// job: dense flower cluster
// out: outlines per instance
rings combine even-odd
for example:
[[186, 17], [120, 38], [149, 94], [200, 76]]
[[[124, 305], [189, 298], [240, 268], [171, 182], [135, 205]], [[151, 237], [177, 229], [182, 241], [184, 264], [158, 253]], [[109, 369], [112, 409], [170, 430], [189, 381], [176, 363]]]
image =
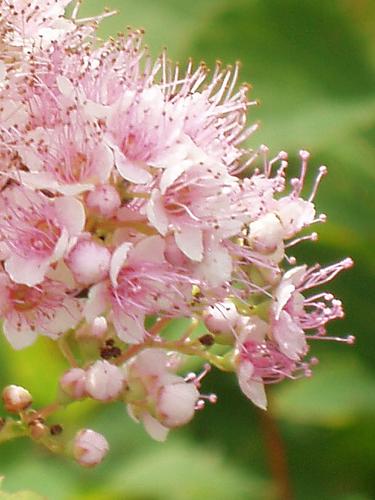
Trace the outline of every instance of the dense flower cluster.
[[[343, 316], [342, 304], [329, 293], [310, 290], [333, 279], [337, 273], [351, 265], [350, 258], [328, 267], [297, 265], [287, 249], [304, 239], [316, 240], [316, 233], [305, 232], [308, 227], [326, 218], [315, 213], [314, 196], [326, 168], [321, 166], [310, 196], [302, 196], [309, 154], [300, 151], [301, 174], [286, 182], [287, 154], [283, 151], [270, 160], [266, 146], [253, 151], [242, 146], [256, 127], [245, 124], [248, 107], [247, 86], [237, 87], [238, 67], [223, 69], [218, 65], [210, 78], [204, 65], [194, 70], [190, 62], [184, 71], [167, 60], [165, 53], [153, 63], [142, 45], [142, 32], [135, 31], [101, 44], [95, 39], [95, 27], [100, 18], [79, 21], [77, 7], [69, 20], [63, 17], [69, 0], [30, 1], [4, 0], [0, 5], [0, 160], [0, 312], [5, 336], [15, 349], [27, 347], [40, 335], [59, 340], [72, 367], [61, 377], [61, 400], [89, 397], [102, 402], [124, 400], [130, 413], [155, 439], [164, 440], [169, 429], [186, 424], [205, 400], [214, 401], [214, 395], [200, 395], [200, 382], [210, 365], [236, 373], [241, 390], [259, 407], [266, 409], [265, 384], [309, 374], [314, 360], [306, 359], [310, 340], [326, 338], [326, 322]], [[107, 452], [108, 444], [92, 430], [79, 431], [74, 457], [85, 466], [99, 462], [89, 443]], [[201, 357], [205, 364], [202, 374], [180, 375], [185, 356]], [[83, 350], [77, 361], [68, 347], [87, 342], [96, 346], [94, 351]], [[191, 318], [184, 331], [181, 327], [181, 318]]]

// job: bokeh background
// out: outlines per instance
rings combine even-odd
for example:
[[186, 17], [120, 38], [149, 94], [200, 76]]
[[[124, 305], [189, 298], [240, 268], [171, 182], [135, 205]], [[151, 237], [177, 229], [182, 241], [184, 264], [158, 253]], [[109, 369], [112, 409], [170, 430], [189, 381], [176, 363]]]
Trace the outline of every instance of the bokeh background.
[[[274, 153], [283, 148], [289, 152], [292, 165], [300, 148], [311, 150], [311, 171], [321, 164], [329, 165], [329, 174], [321, 187], [317, 200], [318, 209], [329, 214], [328, 223], [319, 227], [320, 242], [301, 244], [297, 255], [310, 263], [318, 261], [329, 263], [349, 255], [356, 261], [355, 267], [338, 278], [331, 288], [345, 303], [347, 316], [330, 327], [332, 334], [356, 334], [356, 346], [321, 342], [312, 351], [322, 359], [312, 379], [284, 383], [270, 389], [271, 410], [268, 416], [261, 415], [240, 392], [234, 378], [213, 372], [206, 377], [204, 388], [219, 394], [219, 403], [198, 414], [190, 426], [172, 433], [165, 444], [154, 443], [139, 426], [129, 420], [121, 404], [108, 407], [85, 402], [74, 404], [70, 410], [55, 417], [58, 423], [77, 422], [103, 432], [111, 443], [111, 453], [105, 462], [95, 470], [85, 470], [49, 454], [24, 440], [3, 445], [0, 451], [0, 475], [5, 475], [4, 490], [32, 489], [52, 500], [246, 500], [279, 500], [280, 472], [286, 465], [279, 456], [284, 447], [291, 487], [297, 500], [370, 500], [375, 498], [375, 291], [374, 287], [375, 253], [375, 1], [369, 0], [86, 0], [81, 14], [97, 14], [106, 6], [120, 10], [120, 15], [105, 21], [99, 33], [104, 37], [124, 30], [127, 25], [146, 28], [146, 42], [155, 56], [166, 45], [171, 58], [183, 62], [191, 55], [196, 63], [204, 59], [211, 67], [217, 58], [227, 64], [242, 61], [241, 80], [253, 84], [252, 96], [262, 103], [257, 109], [250, 108], [249, 121], [261, 121], [261, 128], [249, 140], [251, 148], [265, 142]], [[38, 405], [45, 405], [54, 399], [57, 375], [65, 366], [52, 341], [40, 340], [36, 345], [15, 354], [2, 340], [0, 347], [0, 384], [16, 383], [30, 388]]]

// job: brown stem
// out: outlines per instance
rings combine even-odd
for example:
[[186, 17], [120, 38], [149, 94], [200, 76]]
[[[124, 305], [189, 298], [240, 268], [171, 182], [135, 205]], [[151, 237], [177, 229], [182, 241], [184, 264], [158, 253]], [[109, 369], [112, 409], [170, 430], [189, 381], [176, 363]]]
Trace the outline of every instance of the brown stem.
[[47, 418], [54, 413], [60, 409], [62, 405], [58, 402], [55, 402], [51, 404], [37, 411], [37, 412], [36, 416], [39, 418], [43, 418], [43, 419]]
[[277, 491], [276, 496], [277, 500], [293, 500], [294, 497], [290, 480], [285, 446], [275, 418], [270, 409], [266, 411], [259, 410], [260, 420], [264, 438], [267, 459]]

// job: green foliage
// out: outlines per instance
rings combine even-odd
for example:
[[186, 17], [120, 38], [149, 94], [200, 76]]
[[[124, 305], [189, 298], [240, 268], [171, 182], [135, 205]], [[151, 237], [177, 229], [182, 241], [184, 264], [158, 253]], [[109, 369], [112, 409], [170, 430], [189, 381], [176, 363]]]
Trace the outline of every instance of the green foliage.
[[[43, 500], [43, 497], [35, 493], [27, 491], [19, 491], [15, 493], [7, 493], [3, 491], [0, 491], [0, 500]], [[1, 485], [3, 478], [0, 478], [0, 487], [1, 489]]]

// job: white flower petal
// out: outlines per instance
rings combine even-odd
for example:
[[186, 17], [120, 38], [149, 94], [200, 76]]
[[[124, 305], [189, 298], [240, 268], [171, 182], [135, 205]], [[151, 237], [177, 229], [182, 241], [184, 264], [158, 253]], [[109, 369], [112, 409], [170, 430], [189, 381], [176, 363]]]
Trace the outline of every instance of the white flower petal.
[[58, 218], [60, 225], [66, 228], [71, 236], [78, 235], [82, 232], [85, 224], [85, 211], [83, 206], [81, 202], [74, 198], [66, 196], [67, 197], [60, 197], [55, 200], [55, 206]]
[[89, 323], [94, 322], [95, 318], [101, 315], [106, 310], [108, 306], [107, 293], [107, 287], [106, 283], [102, 282], [91, 287], [89, 291], [88, 298], [85, 304], [83, 312], [84, 316]]
[[113, 312], [112, 321], [117, 333], [118, 337], [125, 342], [131, 344], [137, 344], [141, 343], [144, 339], [145, 331], [143, 326], [144, 318], [140, 317], [131, 317], [121, 311]]
[[3, 331], [5, 336], [11, 345], [14, 349], [19, 350], [32, 344], [33, 344], [37, 337], [37, 333], [31, 330], [25, 325], [23, 325], [19, 328], [14, 324], [6, 319], [5, 320], [3, 326]]
[[161, 235], [165, 236], [168, 230], [169, 220], [166, 212], [164, 208], [162, 198], [159, 190], [154, 189], [151, 194], [149, 201], [146, 207], [147, 216], [150, 222], [159, 232]]
[[117, 280], [118, 274], [123, 266], [128, 256], [129, 250], [134, 246], [130, 243], [125, 242], [116, 249], [112, 256], [110, 264], [110, 277], [112, 285], [115, 287], [117, 286]]
[[196, 227], [187, 225], [182, 225], [179, 230], [175, 231], [175, 237], [176, 243], [180, 250], [189, 258], [194, 261], [201, 262], [203, 258], [203, 234], [201, 229]]
[[169, 429], [164, 426], [148, 413], [144, 413], [141, 417], [141, 419], [145, 429], [150, 436], [157, 441], [162, 442], [166, 440], [169, 430]]
[[241, 361], [238, 371], [238, 377], [239, 385], [242, 391], [255, 405], [264, 410], [268, 409], [267, 408], [267, 400], [264, 385], [261, 381], [254, 380], [252, 377], [254, 371], [254, 367], [250, 361]]
[[119, 149], [118, 147], [113, 145], [112, 148], [114, 152], [115, 164], [118, 171], [123, 178], [127, 180], [136, 184], [144, 184], [152, 180], [152, 175], [144, 168], [146, 165], [131, 161], [126, 159], [124, 155]]
[[29, 259], [24, 259], [14, 254], [5, 261], [5, 269], [13, 281], [16, 283], [24, 284], [30, 286], [35, 286], [43, 281], [49, 266], [49, 259], [41, 261], [37, 261]]

